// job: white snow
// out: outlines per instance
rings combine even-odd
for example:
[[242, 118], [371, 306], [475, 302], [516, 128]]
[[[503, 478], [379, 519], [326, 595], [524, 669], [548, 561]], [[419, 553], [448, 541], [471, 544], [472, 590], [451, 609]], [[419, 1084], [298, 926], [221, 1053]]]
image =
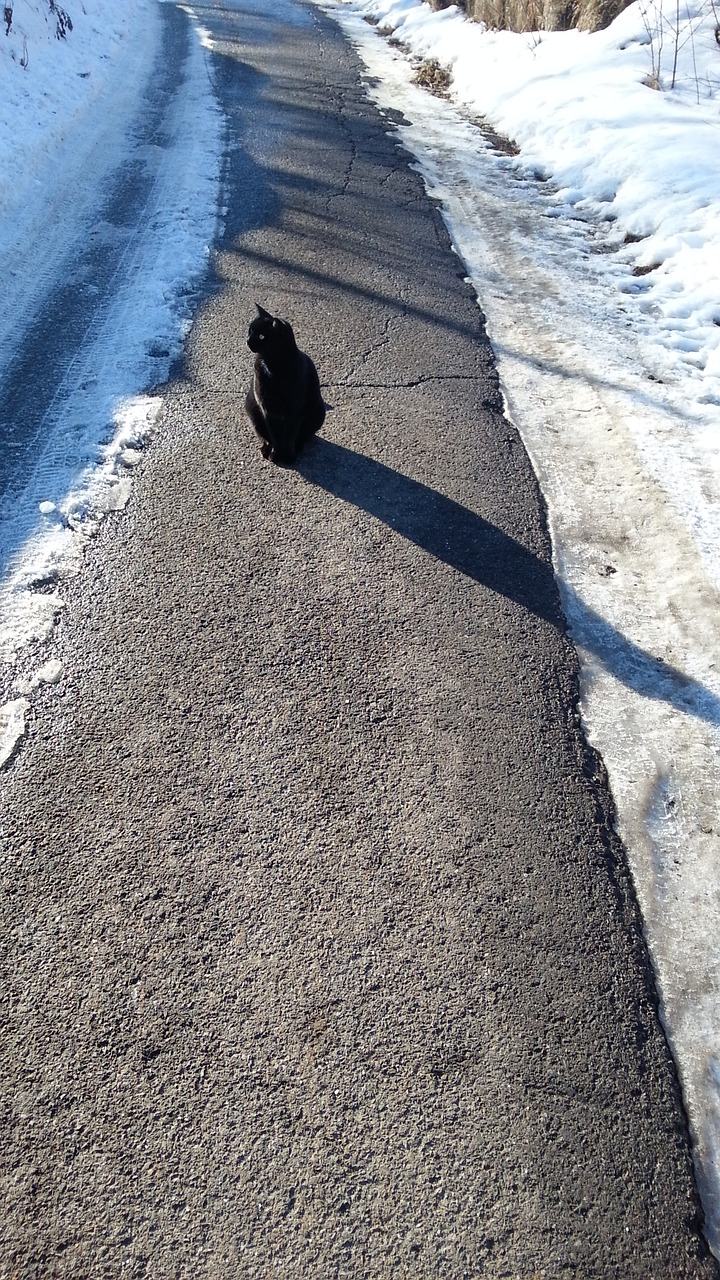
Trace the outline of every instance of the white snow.
[[[131, 493], [131, 469], [142, 455], [140, 451], [152, 436], [162, 404], [160, 397], [138, 396], [118, 404], [114, 413], [115, 432], [109, 444], [99, 447], [100, 461], [80, 471], [75, 483], [59, 505], [44, 501], [37, 505], [42, 518], [22, 545], [21, 553], [13, 559], [0, 590], [0, 660], [12, 666], [29, 642], [49, 639], [64, 601], [59, 590], [47, 591], [47, 585], [64, 582], [79, 571], [88, 540], [94, 536], [104, 515], [125, 508]], [[28, 685], [26, 676], [18, 676], [17, 687]], [[39, 683], [30, 679], [30, 689]]]
[[88, 13], [73, 3], [73, 29], [63, 40], [56, 37], [56, 22], [46, 0], [15, 0], [10, 33], [0, 32], [0, 72], [3, 88], [0, 104], [0, 245], [4, 266], [0, 305], [0, 373], [15, 349], [18, 322], [28, 324], [50, 281], [71, 258], [79, 240], [86, 236], [105, 176], [122, 159], [127, 147], [126, 138], [141, 89], [151, 75], [160, 40], [159, 8], [146, 0], [128, 0], [120, 6], [109, 0], [95, 0]]
[[30, 708], [30, 701], [25, 697], [19, 697], [6, 702], [0, 709], [0, 769], [11, 760], [18, 742], [25, 732], [25, 717]]
[[[720, 305], [720, 49], [712, 4], [683, 6], [677, 30], [678, 62], [673, 88], [676, 10], [632, 5], [603, 33], [516, 33], [489, 31], [468, 21], [456, 7], [438, 13], [416, 0], [320, 0], [358, 47], [369, 74], [368, 91], [382, 109], [403, 112], [399, 135], [444, 212], [449, 231], [478, 293], [498, 361], [508, 413], [523, 435], [548, 505], [556, 572], [569, 625], [581, 658], [581, 708], [587, 733], [607, 766], [659, 983], [663, 1017], [681, 1076], [711, 1248], [720, 1255], [720, 810]], [[412, 83], [421, 61], [434, 59], [452, 76], [448, 100], [440, 100]], [[489, 142], [486, 126], [515, 141], [518, 155], [502, 154]]]
[[[84, 248], [116, 246], [109, 300], [93, 318], [44, 414], [35, 440], [32, 474], [0, 498], [0, 678], [31, 695], [45, 679], [35, 679], [29, 665], [45, 661], [37, 645], [51, 639], [63, 605], [63, 583], [79, 569], [85, 548], [106, 512], [123, 509], [131, 494], [132, 472], [154, 430], [162, 402], [146, 392], [166, 378], [172, 359], [180, 353], [190, 319], [188, 293], [204, 273], [217, 224], [223, 122], [210, 83], [207, 55], [192, 9], [182, 6], [194, 23], [184, 83], [163, 123], [163, 142], [137, 142], [132, 135], [143, 92], [151, 92], [162, 47], [162, 6], [155, 0], [94, 0], [91, 4], [66, 3], [74, 27], [57, 39], [57, 18], [46, 0], [15, 0], [9, 33], [0, 32], [0, 250], [4, 268], [0, 299], [0, 378], [7, 373], [19, 344], [55, 285], [70, 275]], [[139, 161], [151, 180], [135, 226], [114, 225], [104, 220], [103, 203], [110, 176], [126, 161]], [[11, 697], [0, 717], [0, 762], [9, 759], [24, 728], [28, 700]]]

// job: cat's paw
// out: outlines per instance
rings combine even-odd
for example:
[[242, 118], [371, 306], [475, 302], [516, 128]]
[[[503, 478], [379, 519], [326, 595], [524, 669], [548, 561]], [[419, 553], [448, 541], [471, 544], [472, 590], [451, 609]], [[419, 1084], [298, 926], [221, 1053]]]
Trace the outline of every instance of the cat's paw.
[[268, 442], [263, 442], [261, 446], [261, 454], [264, 459], [268, 459], [273, 456], [273, 452], [271, 447]]
[[297, 453], [274, 449], [271, 455], [272, 462], [277, 465], [283, 467], [292, 467], [297, 458]]

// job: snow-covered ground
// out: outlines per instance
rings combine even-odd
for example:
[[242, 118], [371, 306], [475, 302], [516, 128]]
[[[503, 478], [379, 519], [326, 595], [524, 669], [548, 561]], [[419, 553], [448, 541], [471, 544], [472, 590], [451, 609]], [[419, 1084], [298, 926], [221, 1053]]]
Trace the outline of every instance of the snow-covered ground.
[[[497, 356], [509, 413], [524, 437], [548, 504], [557, 576], [582, 668], [582, 710], [587, 733], [607, 765], [659, 981], [665, 1022], [678, 1064], [694, 1137], [696, 1165], [712, 1249], [720, 1255], [720, 811], [720, 238], [720, 21], [709, 4], [669, 9], [667, 22], [653, 6], [634, 4], [604, 33], [516, 33], [484, 31], [453, 7], [438, 13], [416, 0], [320, 0], [358, 47], [370, 75], [369, 91], [383, 110], [400, 110], [407, 121], [397, 131], [443, 209], [450, 233], [479, 295]], [[412, 83], [424, 61], [449, 71], [448, 97], [443, 101]], [[493, 131], [515, 141], [517, 155], [494, 145]]]
[[[206, 49], [183, 8], [153, 0], [66, 2], [72, 28], [64, 23], [65, 8], [45, 0], [14, 0], [8, 31], [0, 31], [0, 253], [4, 266], [0, 292], [0, 605], [0, 691], [7, 690], [0, 711], [0, 767], [13, 755], [38, 683], [58, 679], [57, 664], [36, 661], [38, 642], [50, 638], [63, 603], [61, 582], [80, 568], [85, 548], [106, 511], [121, 509], [128, 500], [133, 466], [152, 432], [160, 401], [145, 392], [165, 380], [188, 327], [193, 286], [206, 274], [209, 248], [216, 230], [223, 122], [211, 89]], [[20, 386], [13, 399], [6, 387]]]
[[[720, 1254], [720, 677], [716, 668], [720, 622], [720, 53], [711, 1], [661, 17], [650, 0], [635, 3], [604, 33], [515, 34], [483, 31], [452, 8], [437, 14], [417, 0], [320, 0], [358, 46], [370, 74], [369, 90], [382, 108], [403, 111], [399, 135], [437, 198], [486, 312], [511, 416], [523, 434], [548, 502], [557, 574], [582, 663], [582, 708], [586, 727], [608, 768], [658, 975], [665, 1017], [688, 1103], [711, 1245]], [[188, 323], [187, 288], [201, 275], [216, 223], [222, 127], [211, 93], [201, 31], [194, 29], [179, 91], [169, 95], [160, 142], [140, 136], [137, 112], [157, 79], [168, 16], [159, 0], [66, 0], [74, 28], [59, 40], [48, 0], [15, 0], [10, 33], [0, 30], [0, 247], [5, 268], [0, 290], [0, 391], [47, 298], [93, 241], [110, 255], [112, 285], [42, 414], [21, 481], [0, 474], [0, 685], [12, 691], [0, 713], [0, 765], [11, 758], [38, 683], [60, 676], [51, 648], [38, 647], [62, 608], [62, 578], [75, 571], [104, 511], [125, 505], [137, 452], [152, 433], [159, 402], [144, 391], [163, 379]], [[100, 193], [131, 158], [151, 176], [132, 228], [112, 221]], [[412, 83], [418, 62], [431, 58], [450, 71], [449, 97], [442, 101]], [[517, 144], [517, 155], [496, 148], [486, 123]]]

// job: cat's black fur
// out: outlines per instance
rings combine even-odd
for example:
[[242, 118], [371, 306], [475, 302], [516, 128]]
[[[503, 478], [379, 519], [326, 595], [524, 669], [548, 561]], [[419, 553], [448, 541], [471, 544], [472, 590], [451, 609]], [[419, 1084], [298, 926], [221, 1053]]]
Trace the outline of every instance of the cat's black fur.
[[306, 442], [323, 425], [326, 409], [321, 393], [318, 375], [313, 361], [298, 348], [291, 325], [285, 321], [274, 317], [257, 303], [258, 316], [250, 323], [247, 340], [248, 347], [256, 354], [253, 381], [245, 402], [246, 411], [262, 442], [261, 451], [264, 457], [282, 465], [292, 465]]

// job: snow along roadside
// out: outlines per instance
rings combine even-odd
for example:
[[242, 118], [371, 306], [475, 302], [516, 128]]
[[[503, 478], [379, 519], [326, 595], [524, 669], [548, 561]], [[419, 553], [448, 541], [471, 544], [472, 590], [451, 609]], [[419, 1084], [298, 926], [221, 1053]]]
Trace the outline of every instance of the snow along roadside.
[[[161, 402], [145, 390], [162, 382], [179, 352], [190, 322], [188, 295], [207, 271], [209, 249], [217, 230], [219, 177], [223, 145], [222, 118], [210, 85], [206, 51], [194, 22], [182, 89], [174, 102], [163, 153], [148, 158], [158, 167], [139, 233], [130, 236], [118, 275], [116, 295], [86, 338], [44, 420], [33, 476], [5, 514], [6, 530], [16, 521], [28, 524], [29, 532], [6, 565], [0, 587], [0, 678], [9, 695], [0, 710], [0, 767], [11, 759], [24, 732], [35, 689], [60, 677], [53, 667], [49, 681], [45, 645], [51, 638], [63, 605], [62, 583], [80, 569], [85, 549], [106, 512], [122, 509], [129, 499], [132, 470], [156, 428]], [[122, 18], [123, 35], [109, 47], [89, 37], [83, 52], [90, 68], [114, 58], [100, 90], [77, 106], [54, 139], [54, 150], [33, 149], [35, 203], [20, 198], [7, 247], [24, 270], [35, 252], [35, 238], [47, 228], [48, 239], [35, 294], [30, 293], [20, 319], [26, 324], [91, 229], [107, 175], [128, 155], [128, 125], [136, 114], [160, 49], [160, 11], [154, 0], [136, 0], [131, 24]], [[13, 284], [0, 305], [0, 338], [10, 332]], [[63, 210], [60, 240], [70, 248], [66, 253], [56, 241], [51, 204]], [[0, 372], [13, 351], [0, 341]], [[72, 472], [72, 456], [96, 458]], [[57, 494], [58, 478], [69, 474], [71, 482]]]

